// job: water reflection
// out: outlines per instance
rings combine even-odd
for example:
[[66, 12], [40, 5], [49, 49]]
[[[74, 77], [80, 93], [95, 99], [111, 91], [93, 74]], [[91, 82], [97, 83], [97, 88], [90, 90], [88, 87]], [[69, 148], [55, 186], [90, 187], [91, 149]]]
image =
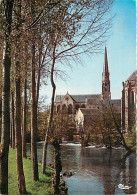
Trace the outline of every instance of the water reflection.
[[[78, 145], [72, 145], [64, 144], [61, 146], [62, 154], [62, 160], [63, 172], [69, 171], [74, 172], [73, 176], [69, 178], [65, 177], [64, 178], [67, 183], [69, 190], [69, 195], [100, 195], [105, 194], [103, 195], [124, 194], [136, 194], [135, 184], [136, 182], [136, 155], [132, 154], [126, 158], [124, 158], [124, 154], [127, 152], [123, 149], [114, 149], [110, 150], [103, 148], [82, 148]], [[53, 163], [53, 148], [49, 144], [48, 151], [48, 163]], [[130, 189], [126, 190], [119, 189], [117, 185], [122, 184], [132, 186]], [[38, 144], [38, 159], [41, 160], [42, 156], [42, 144]]]

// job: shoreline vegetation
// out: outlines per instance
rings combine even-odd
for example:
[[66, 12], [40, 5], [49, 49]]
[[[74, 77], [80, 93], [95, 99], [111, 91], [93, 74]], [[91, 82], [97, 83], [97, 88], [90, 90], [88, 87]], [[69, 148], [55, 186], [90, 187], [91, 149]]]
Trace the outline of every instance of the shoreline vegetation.
[[[52, 176], [54, 172], [55, 171], [51, 168], [47, 167], [46, 170], [46, 174], [42, 174], [41, 171], [42, 164], [38, 163], [39, 173], [39, 181], [32, 181], [32, 173], [31, 162], [28, 158], [24, 159], [26, 158], [23, 159], [23, 164], [25, 177], [27, 194], [34, 194], [34, 191], [36, 195], [37, 194], [51, 195], [53, 190], [52, 187]], [[16, 151], [10, 148], [9, 151], [9, 168], [8, 166], [9, 172], [9, 176], [8, 174], [9, 180], [9, 195], [16, 195], [18, 192], [17, 183], [17, 179], [16, 162]]]

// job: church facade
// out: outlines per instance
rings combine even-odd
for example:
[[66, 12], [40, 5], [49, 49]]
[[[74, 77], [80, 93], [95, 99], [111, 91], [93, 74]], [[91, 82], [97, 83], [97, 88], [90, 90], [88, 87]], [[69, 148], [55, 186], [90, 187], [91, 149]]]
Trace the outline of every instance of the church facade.
[[122, 118], [121, 116], [122, 122], [122, 129], [127, 132], [128, 130], [132, 130], [133, 126], [135, 125], [136, 117], [136, 108], [137, 88], [137, 70], [133, 72], [125, 82], [123, 82], [122, 99]]
[[110, 82], [110, 75], [108, 66], [108, 62], [107, 51], [106, 46], [105, 48], [104, 61], [102, 77], [102, 93], [100, 94], [93, 94], [77, 95], [73, 95], [68, 93], [68, 91], [66, 95], [57, 95], [55, 99], [55, 101], [56, 111], [59, 112], [61, 108], [62, 109], [67, 109], [69, 114], [71, 114], [75, 115], [75, 121], [78, 128], [80, 124], [81, 126], [81, 116], [82, 118], [82, 124], [83, 128], [84, 128], [86, 121], [90, 121], [87, 119], [91, 119], [91, 118], [96, 116], [96, 118], [98, 114], [102, 109], [102, 104], [104, 108], [105, 106], [106, 108], [109, 104], [113, 104], [113, 107], [114, 105], [120, 114], [121, 112], [121, 99], [113, 100], [111, 99]]

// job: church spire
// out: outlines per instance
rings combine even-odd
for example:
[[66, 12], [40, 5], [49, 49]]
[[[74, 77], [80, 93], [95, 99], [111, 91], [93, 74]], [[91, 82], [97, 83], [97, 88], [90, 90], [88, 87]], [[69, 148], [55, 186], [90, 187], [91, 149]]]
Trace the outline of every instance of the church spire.
[[102, 81], [102, 99], [106, 100], [107, 99], [111, 99], [110, 86], [109, 72], [108, 67], [108, 62], [107, 53], [107, 49], [105, 46], [104, 64], [103, 66]]
[[105, 51], [104, 62], [103, 71], [104, 73], [108, 73], [109, 72], [108, 69], [108, 64], [107, 53], [107, 49], [105, 45]]

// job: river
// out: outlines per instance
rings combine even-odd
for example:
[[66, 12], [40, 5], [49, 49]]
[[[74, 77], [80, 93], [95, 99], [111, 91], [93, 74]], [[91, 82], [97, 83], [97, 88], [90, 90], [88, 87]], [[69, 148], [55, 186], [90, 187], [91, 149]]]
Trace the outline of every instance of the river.
[[[124, 158], [126, 151], [122, 148], [116, 148], [111, 150], [104, 148], [96, 148], [92, 146], [86, 148], [82, 148], [80, 144], [66, 143], [61, 145], [62, 172], [62, 173], [67, 172], [72, 172], [75, 174], [70, 177], [64, 177], [64, 181], [65, 180], [68, 187], [68, 195], [113, 195], [136, 194], [136, 155], [132, 154], [126, 158]], [[53, 162], [53, 149], [51, 145], [48, 145], [48, 164]], [[42, 148], [43, 144], [38, 142], [38, 158], [41, 162], [42, 154]], [[30, 145], [28, 145], [28, 151], [30, 151]], [[130, 189], [123, 189], [128, 188]]]

